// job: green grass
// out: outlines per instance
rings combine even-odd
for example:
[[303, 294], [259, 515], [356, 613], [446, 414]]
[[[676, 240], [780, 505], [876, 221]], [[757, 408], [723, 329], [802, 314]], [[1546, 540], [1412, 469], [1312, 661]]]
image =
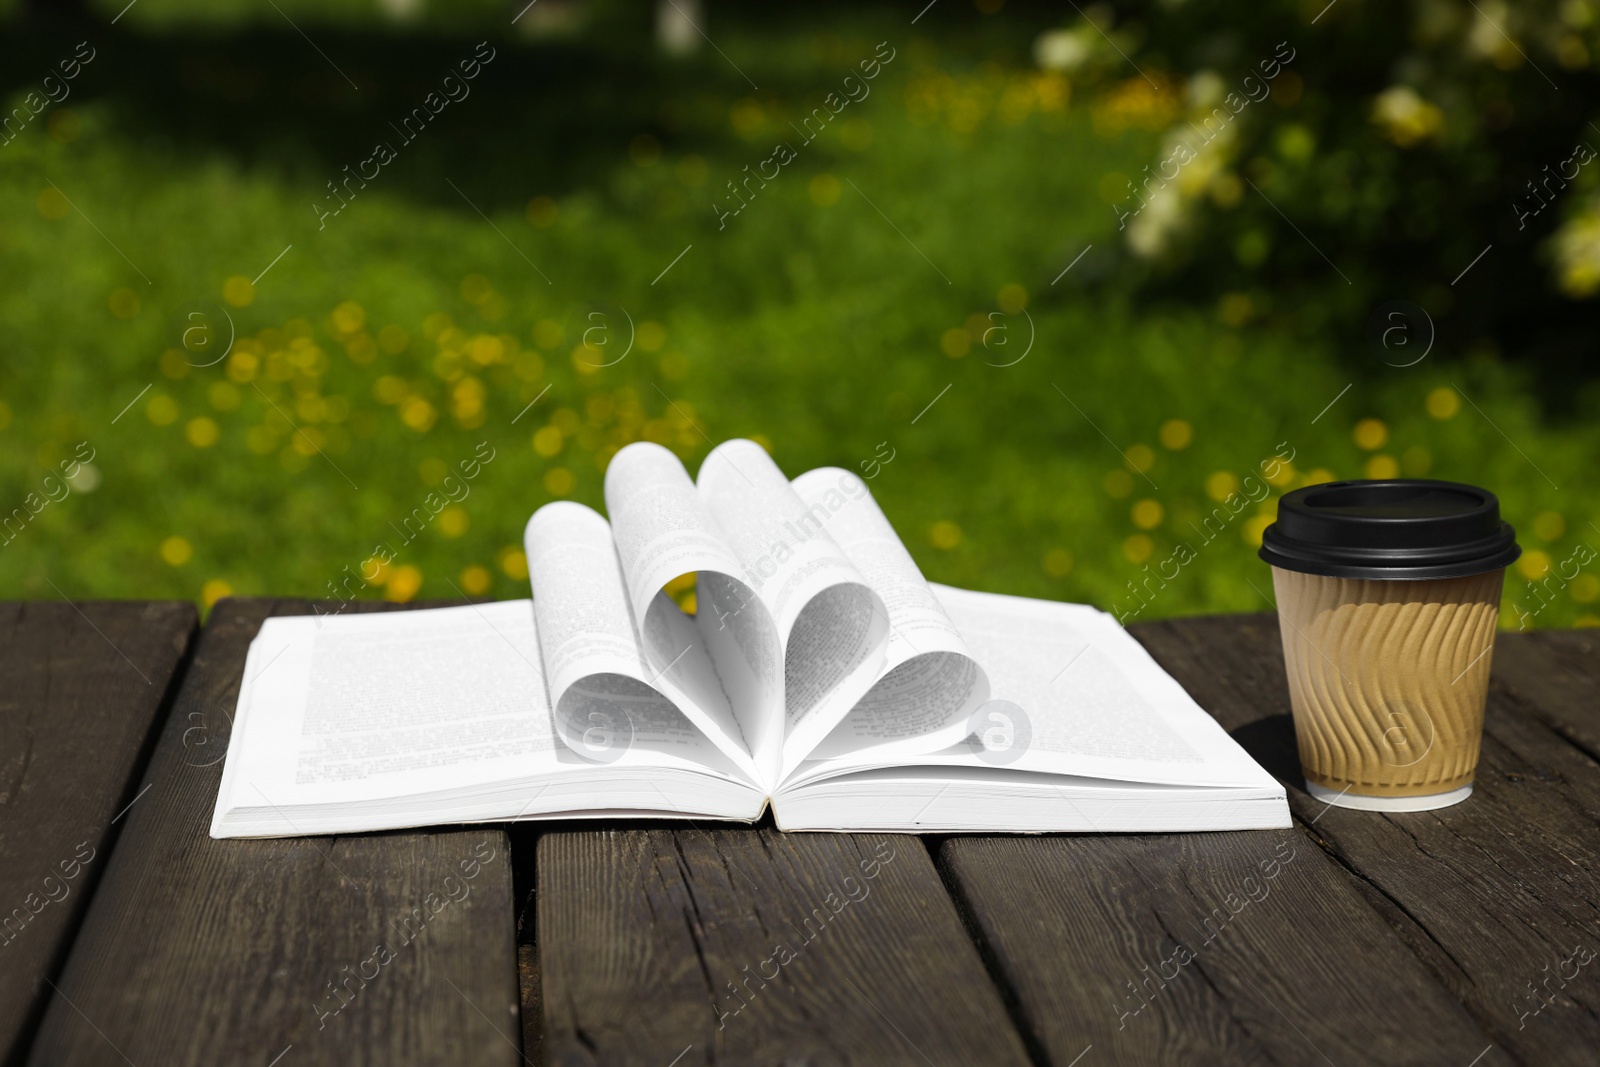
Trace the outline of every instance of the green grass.
[[[1031, 70], [977, 66], [929, 38], [904, 39], [862, 103], [853, 104], [719, 232], [711, 202], [746, 165], [755, 166], [880, 37], [827, 35], [725, 41], [747, 67], [785, 70], [788, 83], [754, 97], [724, 68], [713, 81], [686, 71], [635, 87], [641, 120], [551, 161], [513, 137], [476, 149], [499, 165], [450, 167], [453, 140], [499, 121], [483, 109], [549, 103], [514, 87], [527, 56], [509, 42], [484, 77], [511, 87], [455, 106], [320, 232], [309, 205], [340, 166], [366, 155], [367, 133], [305, 156], [162, 129], [159, 114], [131, 126], [114, 99], [93, 100], [5, 146], [0, 181], [0, 511], [12, 512], [85, 440], [95, 469], [0, 547], [0, 596], [213, 598], [221, 592], [321, 596], [386, 543], [399, 551], [378, 596], [526, 595], [515, 553], [527, 515], [559, 494], [599, 507], [604, 460], [628, 440], [659, 439], [695, 470], [713, 440], [755, 435], [788, 473], [894, 455], [868, 483], [931, 580], [1133, 611], [1129, 586], [1185, 542], [1198, 553], [1137, 617], [1264, 609], [1271, 579], [1254, 550], [1278, 494], [1309, 479], [1398, 469], [1493, 487], [1529, 554], [1507, 583], [1505, 622], [1550, 626], [1596, 621], [1594, 565], [1540, 606], [1527, 581], [1600, 536], [1588, 483], [1600, 445], [1594, 425], [1548, 425], [1519, 376], [1489, 355], [1439, 351], [1411, 369], [1387, 368], [1347, 340], [1299, 335], [1292, 311], [1139, 303], [1118, 280], [1125, 254], [1100, 186], [1107, 173], [1136, 174], [1158, 148], [1150, 131], [1096, 132], [1092, 92], [1046, 107]], [[1264, 504], [1250, 507], [1208, 544], [1196, 532], [1220, 487], [1257, 470], [1284, 442], [1295, 458]], [[493, 451], [461, 502], [408, 544], [396, 529], [480, 443]], [[237, 336], [230, 358], [205, 368], [210, 355], [185, 328], [206, 323], [226, 334], [229, 315]], [[584, 328], [608, 322], [612, 348], [583, 350]], [[550, 195], [555, 219], [532, 225], [522, 205]], [[595, 371], [626, 340], [625, 312], [639, 330], [625, 360]], [[446, 176], [475, 200], [490, 222], [441, 181]]]

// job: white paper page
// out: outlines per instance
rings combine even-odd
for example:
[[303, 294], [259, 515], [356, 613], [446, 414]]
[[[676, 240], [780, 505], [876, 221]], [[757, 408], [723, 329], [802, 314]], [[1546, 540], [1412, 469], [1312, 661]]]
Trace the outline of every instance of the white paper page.
[[[745, 580], [774, 619], [784, 654], [784, 726], [783, 763], [785, 772], [822, 740], [882, 673], [888, 641], [888, 617], [881, 601], [827, 530], [830, 518], [826, 505], [807, 506], [760, 445], [743, 439], [719, 444], [701, 465], [697, 485], [708, 510], [744, 567]], [[866, 491], [857, 479], [856, 491]]]
[[[651, 670], [665, 674], [714, 721], [736, 720], [739, 741], [750, 753], [767, 786], [775, 782], [780, 746], [782, 697], [781, 648], [775, 624], [745, 581], [743, 564], [728, 545], [679, 459], [666, 448], [642, 441], [621, 449], [608, 466], [605, 481], [607, 508], [634, 616], [641, 620], [641, 644]], [[696, 573], [699, 610], [691, 620], [663, 590], [667, 583], [685, 573]]]
[[935, 752], [964, 738], [969, 715], [989, 697], [989, 683], [961, 635], [862, 480], [840, 468], [819, 468], [794, 479], [793, 488], [811, 513], [828, 515], [828, 530], [884, 604], [889, 628], [884, 674], [806, 758], [831, 758], [852, 754], [864, 760], [914, 752]]
[[685, 573], [709, 571], [740, 577], [744, 568], [702, 502], [692, 480], [676, 456], [660, 445], [639, 441], [623, 448], [611, 460], [605, 473], [605, 501], [634, 611], [640, 612], [669, 581]]
[[[556, 502], [539, 509], [526, 525], [525, 544], [537, 615], [539, 640], [559, 732], [576, 752], [605, 762], [615, 758], [615, 750], [637, 744], [670, 750], [709, 741], [757, 785], [761, 779], [726, 700], [693, 700], [691, 693], [721, 692], [694, 626], [662, 616], [652, 621], [661, 631], [655, 639], [677, 643], [681, 653], [659, 669], [648, 664], [625, 589], [623, 574], [608, 522], [590, 508], [572, 502]], [[617, 694], [608, 722], [601, 722], [596, 692]], [[646, 690], [653, 690], [677, 709], [677, 716], [656, 713]], [[639, 702], [620, 698], [625, 691], [639, 697]]]
[[1221, 784], [1277, 788], [1277, 784], [1111, 616], [1087, 606], [968, 591], [935, 584], [931, 586], [989, 672], [994, 698], [1012, 701], [1024, 710], [1031, 733], [1025, 753], [1007, 766], [1023, 769], [1172, 784]]
[[[992, 699], [973, 713], [979, 734], [935, 756], [881, 759], [876, 766], [984, 766], [1155, 784], [1279, 788], [1278, 784], [1109, 615], [1087, 606], [967, 591], [930, 583], [989, 675]], [[862, 765], [848, 758], [810, 762], [792, 775], [784, 787], [835, 775]]]
[[239, 705], [244, 722], [231, 740], [221, 795], [239, 806], [327, 804], [412, 795], [558, 771], [556, 738], [539, 659], [531, 602], [525, 600], [456, 608], [334, 616], [273, 617], [265, 621], [250, 650]]

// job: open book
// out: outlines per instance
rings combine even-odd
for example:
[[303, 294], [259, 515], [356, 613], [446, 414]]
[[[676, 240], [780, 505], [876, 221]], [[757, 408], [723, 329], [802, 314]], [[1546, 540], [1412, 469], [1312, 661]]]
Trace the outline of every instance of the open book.
[[[781, 830], [972, 831], [1164, 831], [1288, 827], [1286, 793], [1107, 615], [1090, 607], [958, 590], [928, 583], [858, 476], [828, 467], [788, 480], [758, 444], [736, 439], [714, 449], [693, 482], [675, 455], [654, 444], [632, 444], [614, 456], [604, 483], [610, 521], [579, 503], [555, 502], [534, 513], [524, 536], [534, 599], [367, 615], [270, 617], [250, 646], [211, 832], [216, 837], [321, 834], [476, 821], [627, 816], [755, 821], [770, 802]], [[688, 615], [665, 590], [675, 578], [695, 574], [696, 611]]]

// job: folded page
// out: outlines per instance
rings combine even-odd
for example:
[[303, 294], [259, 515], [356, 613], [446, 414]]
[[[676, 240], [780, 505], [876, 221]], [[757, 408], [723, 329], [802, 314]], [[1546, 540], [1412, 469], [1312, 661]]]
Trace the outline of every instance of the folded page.
[[885, 606], [889, 631], [883, 675], [806, 758], [830, 758], [852, 753], [864, 760], [914, 752], [935, 752], [963, 739], [970, 714], [989, 697], [989, 682], [963, 637], [861, 479], [839, 468], [819, 468], [797, 477], [791, 484], [811, 515], [824, 516], [828, 531]]
[[[713, 711], [714, 720], [730, 714], [767, 787], [775, 783], [782, 741], [782, 646], [775, 623], [746, 583], [744, 565], [727, 543], [677, 456], [659, 445], [640, 441], [621, 449], [609, 464], [605, 479], [606, 502], [633, 613], [642, 622], [640, 637], [646, 661], [656, 671], [670, 674], [691, 701]], [[696, 573], [698, 609], [693, 619], [683, 613], [663, 587], [685, 573]]]
[[[884, 605], [828, 531], [827, 506], [807, 506], [763, 448], [751, 441], [735, 440], [718, 445], [702, 464], [697, 481], [700, 496], [744, 568], [745, 580], [774, 621], [783, 651], [784, 681], [784, 773], [826, 737], [882, 672], [888, 641], [888, 618]], [[864, 485], [857, 479], [838, 490], [864, 494]]]
[[706, 738], [756, 785], [761, 778], [693, 625], [663, 615], [655, 618], [655, 641], [676, 643], [680, 654], [660, 668], [649, 664], [634, 619], [609, 523], [589, 507], [565, 501], [544, 506], [530, 519], [524, 537], [535, 601], [540, 649], [546, 667], [551, 700], [560, 736], [577, 755], [607, 763], [617, 750], [639, 745], [656, 748], [684, 747]]

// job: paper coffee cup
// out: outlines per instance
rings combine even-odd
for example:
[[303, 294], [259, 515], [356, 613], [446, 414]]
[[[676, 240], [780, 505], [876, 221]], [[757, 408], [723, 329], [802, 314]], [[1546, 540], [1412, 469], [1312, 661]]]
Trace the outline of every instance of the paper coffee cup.
[[1477, 762], [1504, 570], [1520, 553], [1512, 528], [1500, 519], [1497, 498], [1484, 489], [1427, 479], [1328, 483], [1296, 490], [1280, 499], [1277, 521], [1265, 531], [1260, 556], [1272, 565], [1299, 754], [1309, 793], [1328, 803], [1371, 810], [1425, 810], [1457, 803], [1469, 796]]

